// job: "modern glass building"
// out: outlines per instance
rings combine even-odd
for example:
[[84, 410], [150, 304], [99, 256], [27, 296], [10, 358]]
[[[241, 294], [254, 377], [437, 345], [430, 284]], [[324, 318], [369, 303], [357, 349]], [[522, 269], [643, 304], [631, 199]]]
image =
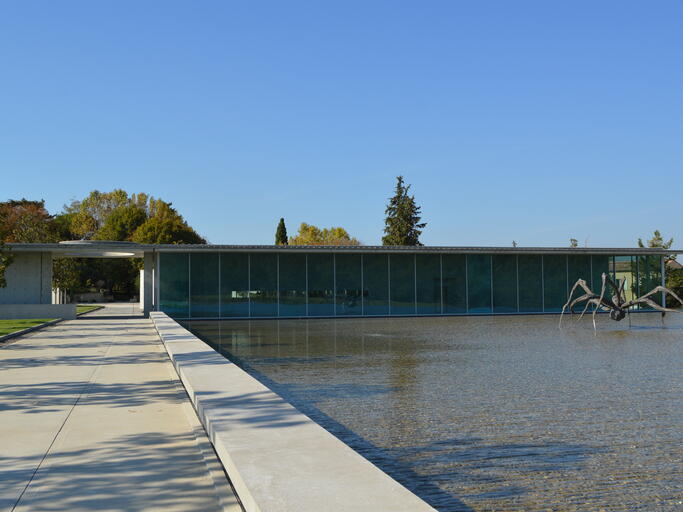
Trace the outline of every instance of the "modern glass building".
[[663, 255], [659, 249], [644, 249], [400, 247], [205, 246], [155, 246], [155, 308], [179, 319], [318, 317], [525, 314], [532, 313], [559, 313], [567, 300], [569, 290], [579, 277], [584, 279], [594, 292], [600, 293], [601, 275], [604, 271], [614, 279], [626, 278], [627, 299], [641, 295], [662, 283]]

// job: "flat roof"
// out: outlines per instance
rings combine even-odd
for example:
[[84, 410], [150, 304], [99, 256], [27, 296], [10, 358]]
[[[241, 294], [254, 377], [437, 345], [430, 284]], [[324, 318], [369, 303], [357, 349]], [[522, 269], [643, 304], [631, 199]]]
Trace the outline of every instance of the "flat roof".
[[461, 254], [493, 253], [498, 254], [582, 254], [627, 255], [643, 254], [662, 255], [681, 254], [683, 250], [652, 248], [629, 248], [589, 247], [501, 247], [467, 246], [326, 246], [319, 245], [307, 246], [244, 245], [182, 244], [140, 244], [129, 242], [89, 241], [68, 241], [56, 243], [12, 243], [6, 244], [12, 251], [23, 252], [51, 252], [61, 257], [80, 257], [113, 258], [140, 257], [149, 252], [323, 252], [348, 253], [438, 253]]

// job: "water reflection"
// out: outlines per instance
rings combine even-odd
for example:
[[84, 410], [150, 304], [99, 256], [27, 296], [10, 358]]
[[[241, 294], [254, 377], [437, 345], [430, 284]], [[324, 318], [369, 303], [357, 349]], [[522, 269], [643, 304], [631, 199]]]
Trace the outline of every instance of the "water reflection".
[[467, 510], [681, 510], [683, 443], [683, 320], [668, 315], [663, 326], [659, 314], [635, 314], [632, 328], [601, 317], [595, 334], [589, 320], [578, 324], [568, 320], [559, 331], [556, 316], [416, 318], [191, 322], [190, 328], [214, 347], [249, 370], [278, 393], [437, 508], [444, 511]]

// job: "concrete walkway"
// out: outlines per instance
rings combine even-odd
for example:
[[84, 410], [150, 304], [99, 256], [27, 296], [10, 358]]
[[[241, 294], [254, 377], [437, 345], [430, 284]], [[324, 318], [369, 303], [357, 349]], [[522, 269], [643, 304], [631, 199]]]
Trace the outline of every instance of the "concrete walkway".
[[0, 348], [0, 511], [135, 511], [139, 510], [192, 511], [241, 510], [218, 461], [149, 319], [114, 316], [134, 313], [133, 305], [113, 305], [78, 320], [64, 322], [17, 339], [15, 343]]

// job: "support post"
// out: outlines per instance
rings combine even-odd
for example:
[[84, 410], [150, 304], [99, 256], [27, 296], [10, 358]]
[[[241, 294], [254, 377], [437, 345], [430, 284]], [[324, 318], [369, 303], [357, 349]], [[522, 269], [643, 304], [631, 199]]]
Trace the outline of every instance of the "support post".
[[149, 317], [149, 312], [153, 310], [154, 278], [155, 257], [153, 251], [144, 252], [143, 267], [143, 278], [142, 289], [140, 294], [140, 298], [143, 303], [143, 312], [145, 317]]

